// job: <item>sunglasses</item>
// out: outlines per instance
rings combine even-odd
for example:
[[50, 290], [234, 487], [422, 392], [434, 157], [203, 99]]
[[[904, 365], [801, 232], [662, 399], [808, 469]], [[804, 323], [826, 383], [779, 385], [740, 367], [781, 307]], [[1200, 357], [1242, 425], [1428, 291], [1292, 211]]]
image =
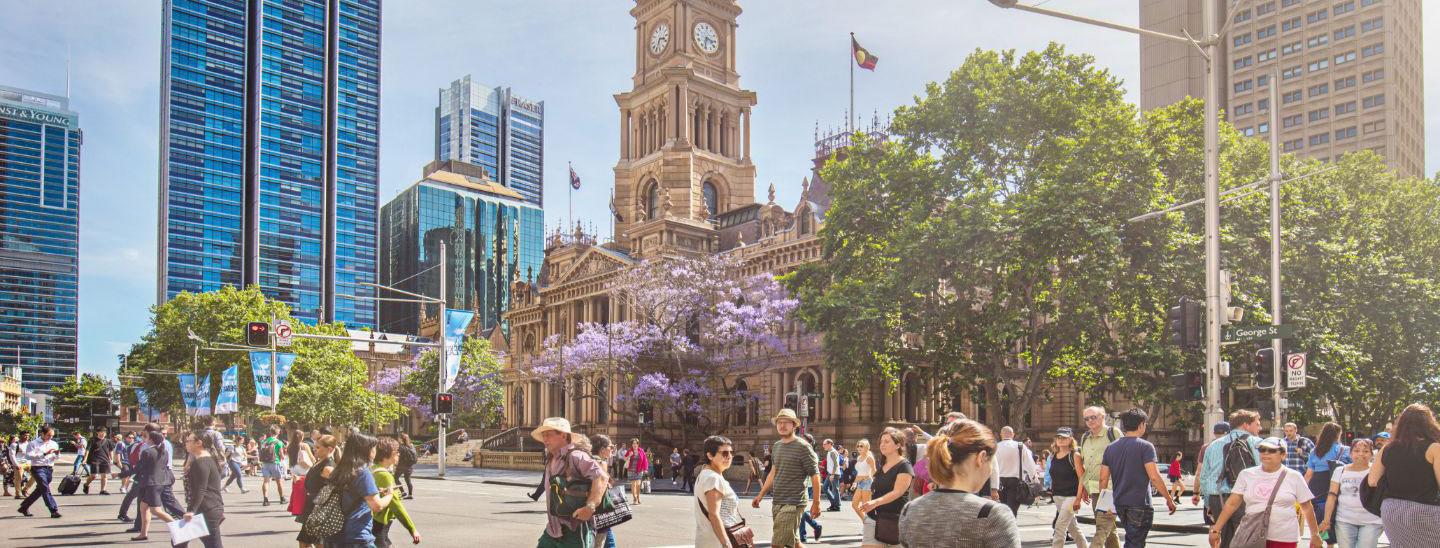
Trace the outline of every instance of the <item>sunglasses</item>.
[[1082, 417], [1086, 421], [1097, 420], [1101, 418], [1101, 416], [1095, 415], [1090, 415]]
[[1258, 452], [1262, 454], [1278, 454], [1285, 453], [1284, 449], [1264, 447], [1258, 448]]
[[721, 450], [716, 453], [722, 457], [732, 457], [735, 453], [731, 450]]

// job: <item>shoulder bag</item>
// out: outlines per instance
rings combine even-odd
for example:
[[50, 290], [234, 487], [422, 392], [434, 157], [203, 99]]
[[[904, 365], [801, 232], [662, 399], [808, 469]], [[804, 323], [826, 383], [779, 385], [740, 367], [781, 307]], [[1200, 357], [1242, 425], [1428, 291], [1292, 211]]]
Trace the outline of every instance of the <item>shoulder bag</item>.
[[1292, 471], [1282, 466], [1279, 478], [1274, 486], [1267, 502], [1265, 511], [1252, 514], [1247, 513], [1243, 515], [1230, 544], [1230, 548], [1266, 548], [1270, 515], [1273, 510], [1273, 501], [1289, 475]]
[[1381, 507], [1386, 497], [1387, 483], [1387, 476], [1382, 474], [1374, 487], [1370, 486], [1367, 473], [1367, 477], [1361, 480], [1359, 488], [1359, 496], [1364, 509], [1376, 516], [1381, 516]]
[[615, 487], [607, 490], [607, 498], [611, 508], [607, 510], [597, 510], [591, 521], [595, 530], [604, 531], [633, 519], [633, 512], [626, 499], [623, 488]]
[[1024, 445], [1017, 443], [1017, 461], [1020, 471], [1021, 484], [1017, 487], [1019, 495], [1019, 502], [1024, 505], [1028, 505], [1033, 504], [1036, 499], [1044, 490], [1043, 483], [1037, 478], [1032, 477], [1032, 474], [1028, 472], [1027, 462], [1024, 455]]
[[[571, 468], [570, 458], [573, 452], [560, 456], [563, 460], [560, 474], [552, 476], [547, 487], [549, 494], [547, 506], [550, 515], [565, 518], [571, 518], [576, 510], [585, 506], [591, 492], [592, 482], [582, 477], [573, 477], [569, 475]], [[595, 510], [596, 514], [615, 510], [609, 496], [602, 496]]]
[[[729, 541], [731, 548], [755, 548], [754, 532], [742, 517], [739, 523], [734, 525], [726, 526], [722, 523]], [[696, 496], [696, 502], [706, 520], [709, 521], [709, 514], [703, 503]]]

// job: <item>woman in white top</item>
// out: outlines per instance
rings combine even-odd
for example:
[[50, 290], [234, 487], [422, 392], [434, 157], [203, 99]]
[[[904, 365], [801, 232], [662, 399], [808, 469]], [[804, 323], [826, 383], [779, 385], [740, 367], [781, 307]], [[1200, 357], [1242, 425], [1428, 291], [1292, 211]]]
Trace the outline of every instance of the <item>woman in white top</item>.
[[1364, 508], [1359, 495], [1360, 482], [1367, 478], [1373, 456], [1371, 440], [1360, 438], [1353, 441], [1350, 454], [1353, 462], [1332, 475], [1325, 510], [1325, 519], [1320, 525], [1320, 530], [1331, 530], [1332, 522], [1335, 526], [1332, 533], [1336, 536], [1341, 548], [1375, 548], [1383, 531], [1383, 523], [1380, 517], [1371, 513]]
[[697, 548], [733, 548], [725, 528], [742, 522], [737, 495], [723, 474], [732, 465], [734, 453], [732, 442], [723, 436], [711, 436], [704, 441], [703, 468], [696, 479], [694, 492], [698, 503], [694, 511], [696, 526], [694, 539]]
[[855, 490], [851, 506], [863, 522], [865, 514], [860, 511], [860, 506], [871, 499], [872, 495], [871, 487], [873, 482], [875, 469], [875, 459], [870, 450], [870, 442], [866, 439], [861, 439], [855, 445]]
[[[1220, 546], [1222, 529], [1243, 501], [1246, 515], [1270, 512], [1267, 533], [1267, 548], [1297, 548], [1301, 534], [1299, 521], [1295, 519], [1294, 508], [1298, 505], [1309, 531], [1319, 531], [1312, 502], [1313, 496], [1301, 474], [1282, 465], [1286, 455], [1286, 443], [1282, 438], [1270, 437], [1259, 442], [1260, 465], [1242, 470], [1237, 479], [1217, 521], [1210, 529], [1209, 538], [1212, 546]], [[1323, 548], [1324, 540], [1317, 534], [1310, 537], [1310, 548]], [[1273, 490], [1273, 505], [1267, 508], [1267, 501], [1271, 500]]]

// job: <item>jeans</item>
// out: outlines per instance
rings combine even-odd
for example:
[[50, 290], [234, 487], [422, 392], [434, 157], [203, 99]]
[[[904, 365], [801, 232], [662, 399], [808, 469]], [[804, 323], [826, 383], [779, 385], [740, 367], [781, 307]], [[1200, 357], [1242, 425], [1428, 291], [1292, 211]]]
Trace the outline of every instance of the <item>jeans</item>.
[[236, 483], [240, 489], [244, 490], [241, 466], [240, 464], [234, 461], [229, 461], [228, 467], [231, 473], [229, 478], [223, 486], [227, 488], [232, 483]]
[[813, 519], [807, 511], [802, 511], [801, 516], [801, 520], [798, 529], [799, 535], [802, 543], [807, 540], [806, 529], [806, 524], [809, 524], [813, 529], [818, 538], [821, 534], [822, 527]]
[[1153, 523], [1154, 511], [1153, 507], [1147, 506], [1117, 506], [1117, 514], [1125, 531], [1124, 548], [1143, 548]]
[[1057, 516], [1052, 537], [1052, 548], [1062, 548], [1065, 544], [1067, 533], [1074, 541], [1078, 548], [1087, 548], [1087, 543], [1078, 525], [1072, 505], [1075, 500], [1075, 496], [1055, 496], [1054, 501], [1057, 508]]
[[72, 467], [72, 474], [81, 476], [88, 475], [88, 467], [85, 461], [85, 454], [77, 454], [77, 458]]
[[53, 471], [52, 467], [44, 466], [42, 467], [32, 467], [31, 472], [34, 484], [30, 493], [23, 501], [19, 507], [22, 512], [27, 510], [36, 500], [43, 498], [44, 505], [53, 513], [58, 512], [58, 507], [50, 491], [50, 485]]
[[1383, 525], [1376, 524], [1372, 525], [1360, 525], [1343, 522], [1335, 522], [1333, 528], [1333, 538], [1338, 539], [1340, 548], [1375, 548], [1378, 543], [1378, 539], [1383, 532]]
[[593, 545], [594, 548], [616, 548], [616, 544], [614, 538], [613, 529], [606, 529], [603, 534], [596, 532]]
[[822, 482], [822, 490], [824, 495], [830, 502], [829, 510], [837, 510], [839, 506], [838, 476], [831, 474], [826, 477]]

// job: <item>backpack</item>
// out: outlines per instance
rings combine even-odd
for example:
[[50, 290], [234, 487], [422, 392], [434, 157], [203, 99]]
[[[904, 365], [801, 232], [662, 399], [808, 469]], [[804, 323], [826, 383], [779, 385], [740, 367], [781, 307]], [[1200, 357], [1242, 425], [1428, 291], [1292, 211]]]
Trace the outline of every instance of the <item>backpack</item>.
[[397, 465], [398, 468], [409, 468], [417, 463], [417, 457], [414, 448], [408, 445], [402, 445], [399, 450], [399, 459]]
[[275, 453], [275, 442], [268, 440], [262, 444], [259, 450], [259, 461], [267, 464], [276, 462]]
[[146, 444], [138, 441], [135, 441], [130, 448], [129, 461], [132, 466], [138, 466], [141, 458], [141, 454]]
[[321, 489], [316, 497], [316, 503], [306, 518], [302, 526], [301, 534], [310, 538], [327, 539], [337, 534], [343, 529], [349, 514], [343, 506], [342, 499], [343, 490], [337, 490], [332, 483], [327, 482]]
[[1250, 434], [1243, 432], [1224, 446], [1221, 476], [1227, 484], [1233, 486], [1240, 472], [1245, 469], [1256, 466], [1255, 456], [1247, 440]]

